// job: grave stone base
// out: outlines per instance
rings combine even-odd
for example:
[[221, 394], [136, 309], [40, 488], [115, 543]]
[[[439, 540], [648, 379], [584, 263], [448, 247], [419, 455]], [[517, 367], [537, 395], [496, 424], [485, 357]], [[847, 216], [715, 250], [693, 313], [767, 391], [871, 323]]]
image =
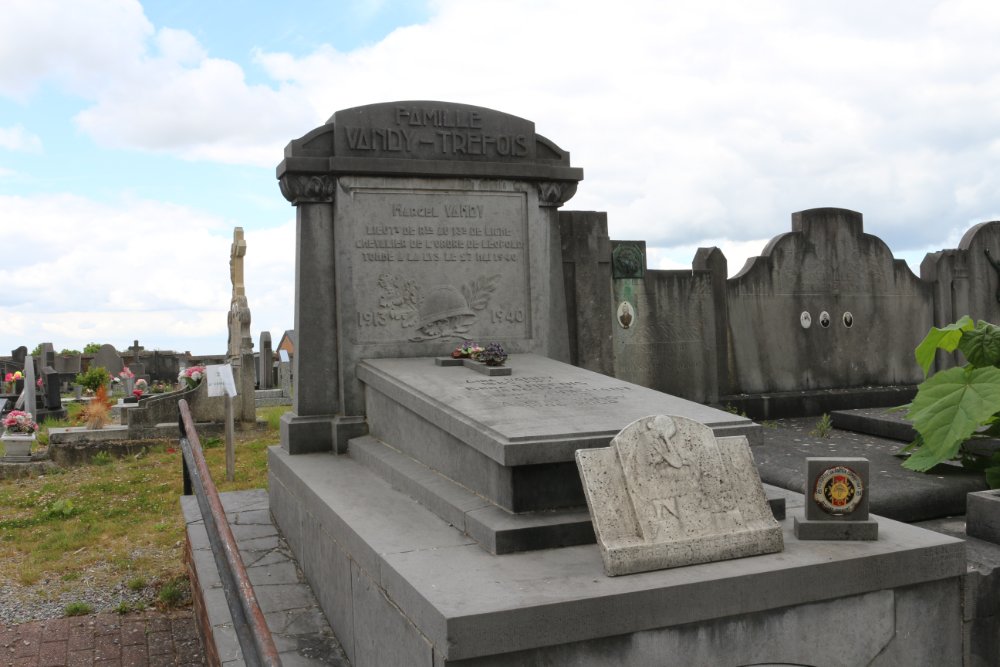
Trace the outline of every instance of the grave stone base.
[[790, 519], [783, 522], [785, 550], [781, 553], [611, 578], [605, 576], [596, 544], [495, 555], [355, 460], [353, 455], [307, 454], [294, 457], [276, 446], [270, 450], [270, 508], [353, 665], [458, 666], [477, 667], [522, 664], [570, 665], [827, 664], [821, 656], [838, 656], [830, 664], [960, 664], [962, 652], [961, 578], [965, 570], [963, 542], [881, 517], [878, 542], [804, 542], [794, 538]]
[[319, 452], [294, 455], [282, 446], [269, 451], [269, 506], [276, 523], [289, 544], [353, 665], [482, 667], [518, 664], [574, 665], [809, 664], [957, 664], [962, 656], [961, 578], [966, 571], [962, 541], [880, 517], [878, 542], [799, 541], [793, 534], [793, 519], [804, 517], [802, 495], [767, 489], [794, 502], [781, 526], [785, 549], [778, 553], [608, 578], [592, 534], [573, 457], [577, 449], [605, 446], [622, 427], [647, 414], [681, 414], [711, 425], [716, 435], [759, 438], [759, 429], [745, 419], [540, 357], [517, 354], [510, 359], [511, 377], [486, 377], [470, 369], [439, 367], [430, 358], [365, 360], [357, 368], [365, 389], [369, 434], [352, 439], [344, 455]]
[[833, 541], [850, 540], [856, 540], [869, 541], [878, 539], [878, 522], [871, 519], [863, 521], [845, 522], [838, 522], [811, 520], [794, 518], [794, 535], [801, 540], [829, 540]]

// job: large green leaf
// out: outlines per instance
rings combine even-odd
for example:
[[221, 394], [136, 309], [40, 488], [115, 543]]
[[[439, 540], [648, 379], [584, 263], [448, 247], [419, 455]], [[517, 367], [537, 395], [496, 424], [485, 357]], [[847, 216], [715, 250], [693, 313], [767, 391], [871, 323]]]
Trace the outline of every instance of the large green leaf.
[[962, 352], [970, 363], [977, 367], [992, 366], [1000, 363], [1000, 327], [980, 320], [973, 330], [963, 332], [957, 348]]
[[958, 346], [964, 331], [971, 331], [975, 325], [969, 316], [964, 316], [956, 322], [942, 328], [932, 327], [921, 343], [915, 348], [915, 355], [917, 362], [922, 368], [926, 377], [933, 360], [937, 349], [942, 349], [948, 352], [953, 352]]
[[991, 366], [977, 369], [956, 367], [936, 374], [922, 383], [907, 415], [924, 442], [915, 453], [903, 464], [906, 468], [923, 472], [943, 461], [951, 459], [956, 455], [961, 444], [971, 436], [983, 423], [1000, 410], [1000, 368]]

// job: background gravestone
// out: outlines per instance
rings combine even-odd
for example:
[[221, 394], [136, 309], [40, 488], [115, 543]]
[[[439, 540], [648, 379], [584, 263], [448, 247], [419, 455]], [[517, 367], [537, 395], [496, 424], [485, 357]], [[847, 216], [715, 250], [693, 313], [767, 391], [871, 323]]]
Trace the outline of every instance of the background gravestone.
[[272, 388], [273, 384], [274, 357], [272, 346], [271, 336], [268, 330], [260, 333], [260, 348], [258, 359], [258, 388], [264, 390]]
[[283, 195], [297, 207], [294, 407], [282, 420], [282, 445], [293, 452], [346, 448], [347, 439], [364, 431], [364, 396], [353, 369], [364, 358], [441, 356], [448, 353], [465, 338], [500, 342], [511, 352], [530, 352], [569, 362], [558, 208], [574, 194], [583, 170], [571, 167], [568, 153], [535, 132], [533, 122], [494, 110], [444, 102], [408, 101], [364, 106], [337, 112], [330, 122], [291, 142], [277, 173]]
[[103, 344], [93, 358], [90, 365], [92, 367], [103, 367], [108, 370], [112, 378], [117, 377], [119, 373], [124, 369], [124, 364], [116, 349], [111, 344]]
[[66, 387], [75, 381], [76, 376], [82, 372], [82, 354], [61, 355], [56, 355], [54, 368], [59, 374], [59, 379], [61, 386]]
[[27, 354], [28, 350], [26, 346], [21, 346], [11, 351], [11, 354], [13, 362], [18, 365], [19, 368], [23, 368]]
[[61, 384], [59, 372], [50, 366], [45, 366], [42, 371], [44, 398], [44, 405], [47, 411], [57, 411], [62, 409], [61, 398]]

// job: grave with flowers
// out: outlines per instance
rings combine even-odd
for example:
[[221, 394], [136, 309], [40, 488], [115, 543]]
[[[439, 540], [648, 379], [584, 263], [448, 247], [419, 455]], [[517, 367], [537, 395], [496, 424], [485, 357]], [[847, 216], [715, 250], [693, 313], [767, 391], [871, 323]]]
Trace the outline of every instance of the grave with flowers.
[[19, 410], [12, 410], [2, 418], [3, 432], [0, 439], [4, 449], [3, 461], [17, 463], [28, 462], [32, 460], [32, 451], [37, 439], [38, 425], [30, 413]]

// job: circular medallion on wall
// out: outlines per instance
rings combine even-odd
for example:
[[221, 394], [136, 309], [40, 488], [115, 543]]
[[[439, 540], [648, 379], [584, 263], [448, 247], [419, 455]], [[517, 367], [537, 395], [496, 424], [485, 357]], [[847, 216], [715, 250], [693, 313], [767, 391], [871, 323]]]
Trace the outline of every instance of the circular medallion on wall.
[[819, 321], [820, 325], [824, 328], [829, 328], [831, 321], [829, 313], [826, 311], [822, 311], [819, 317]]
[[817, 477], [813, 492], [813, 500], [826, 512], [833, 515], [844, 515], [852, 513], [860, 504], [864, 492], [863, 483], [860, 476], [853, 470], [846, 466], [834, 466], [825, 470]]
[[620, 326], [624, 329], [629, 329], [635, 320], [635, 308], [627, 301], [622, 301], [617, 310], [617, 319]]
[[811, 314], [807, 311], [803, 311], [800, 315], [800, 323], [803, 329], [810, 329], [812, 322]]
[[848, 311], [843, 314], [843, 323], [845, 327], [850, 328], [853, 326], [854, 320], [852, 313]]

